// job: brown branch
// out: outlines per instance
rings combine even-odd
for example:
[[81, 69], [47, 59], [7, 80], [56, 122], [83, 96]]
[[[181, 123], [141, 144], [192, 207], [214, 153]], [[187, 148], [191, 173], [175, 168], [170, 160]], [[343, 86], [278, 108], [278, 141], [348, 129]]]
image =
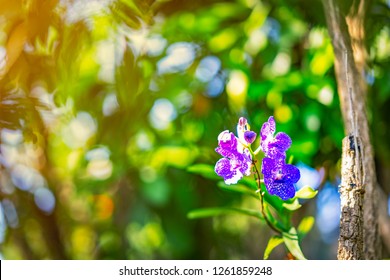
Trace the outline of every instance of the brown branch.
[[[381, 258], [381, 242], [379, 234], [378, 222], [377, 195], [377, 181], [373, 154], [373, 150], [370, 139], [370, 132], [366, 112], [366, 88], [362, 73], [358, 69], [353, 53], [351, 39], [349, 30], [353, 29], [360, 30], [364, 30], [363, 26], [352, 26], [348, 27], [345, 16], [342, 14], [338, 0], [322, 0], [324, 8], [327, 24], [329, 34], [331, 38], [335, 56], [335, 69], [341, 108], [346, 135], [353, 135], [360, 138], [362, 169], [363, 167], [363, 188], [365, 192], [364, 201], [364, 245], [365, 259], [377, 259]], [[359, 13], [359, 20], [350, 21], [350, 24], [362, 25], [364, 21]], [[345, 63], [345, 53], [349, 54], [348, 63]], [[346, 77], [350, 77], [350, 84], [349, 86]], [[352, 106], [349, 105], [352, 98]]]

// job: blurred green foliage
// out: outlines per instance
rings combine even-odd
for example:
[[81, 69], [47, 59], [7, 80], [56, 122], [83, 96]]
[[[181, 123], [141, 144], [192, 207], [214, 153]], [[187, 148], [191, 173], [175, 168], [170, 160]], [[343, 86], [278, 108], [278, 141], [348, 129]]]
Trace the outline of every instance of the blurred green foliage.
[[[333, 69], [333, 52], [324, 23], [323, 11], [319, 1], [202, 0], [198, 1], [160, 0], [42, 1], [0, 0], [0, 201], [0, 253], [6, 259], [256, 259], [282, 241], [274, 239], [267, 245], [271, 232], [251, 216], [225, 215], [208, 219], [192, 220], [187, 218], [187, 213], [198, 208], [254, 209], [258, 207], [257, 201], [248, 196], [218, 188], [211, 171], [204, 178], [190, 169], [195, 163], [199, 169], [214, 163], [220, 158], [214, 150], [219, 132], [226, 129], [234, 131], [238, 117], [245, 116], [258, 130], [271, 114], [275, 117], [279, 130], [288, 133], [294, 141], [289, 151], [295, 161], [326, 170], [325, 181], [337, 178], [343, 129]], [[389, 8], [385, 1], [372, 1], [367, 22], [367, 48], [370, 60], [367, 66], [367, 80], [369, 84], [370, 117], [379, 173], [384, 189], [390, 192], [389, 181], [385, 175], [390, 166], [389, 117], [386, 111], [390, 102], [389, 66], [390, 32], [388, 25]], [[304, 252], [308, 258], [335, 258], [334, 247], [320, 240], [318, 229], [312, 231], [306, 239], [310, 248], [323, 248]], [[299, 223], [304, 215], [314, 215], [317, 207], [312, 203], [303, 204], [302, 216], [295, 219], [303, 233], [314, 225], [308, 219]], [[285, 258], [285, 250], [272, 252], [269, 258]]]

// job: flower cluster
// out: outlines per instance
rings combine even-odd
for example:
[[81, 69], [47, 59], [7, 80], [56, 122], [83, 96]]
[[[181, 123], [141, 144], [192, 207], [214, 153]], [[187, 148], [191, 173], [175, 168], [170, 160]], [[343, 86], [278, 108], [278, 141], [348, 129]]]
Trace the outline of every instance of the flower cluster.
[[[276, 127], [274, 119], [272, 116], [263, 125], [260, 132], [261, 140], [260, 148], [263, 152], [265, 156], [262, 161], [262, 166], [261, 171], [264, 177], [264, 181], [267, 191], [272, 195], [276, 195], [285, 200], [295, 197], [295, 189], [294, 184], [298, 182], [300, 175], [299, 169], [291, 164], [286, 164], [286, 151], [291, 146], [292, 142], [290, 138], [286, 133], [280, 132], [275, 135]], [[218, 161], [215, 167], [215, 172], [220, 176], [224, 178], [226, 184], [236, 184], [244, 175], [249, 176], [254, 157], [258, 151], [252, 152], [251, 145], [256, 139], [256, 133], [250, 130], [246, 118], [240, 118], [237, 127], [237, 138], [232, 132], [226, 131], [221, 132], [218, 138], [218, 143], [217, 152], [224, 157]]]

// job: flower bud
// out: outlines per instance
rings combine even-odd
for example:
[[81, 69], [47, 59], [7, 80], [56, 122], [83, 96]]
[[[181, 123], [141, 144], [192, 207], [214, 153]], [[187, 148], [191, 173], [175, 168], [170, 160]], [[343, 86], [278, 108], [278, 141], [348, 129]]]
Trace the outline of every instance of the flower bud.
[[251, 144], [255, 141], [257, 134], [255, 132], [251, 131], [245, 131], [244, 133], [244, 137], [245, 141], [249, 144]]

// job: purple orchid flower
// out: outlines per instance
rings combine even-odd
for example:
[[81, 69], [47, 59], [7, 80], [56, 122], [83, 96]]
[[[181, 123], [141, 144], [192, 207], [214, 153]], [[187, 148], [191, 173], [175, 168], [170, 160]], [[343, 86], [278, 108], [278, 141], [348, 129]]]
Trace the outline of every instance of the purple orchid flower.
[[281, 132], [277, 133], [275, 137], [274, 136], [276, 129], [274, 118], [271, 116], [263, 125], [260, 132], [261, 136], [261, 147], [266, 157], [281, 160], [285, 160], [286, 156], [286, 150], [290, 147], [292, 142], [290, 137], [285, 133]]
[[290, 137], [286, 133], [280, 132], [274, 136], [276, 129], [274, 118], [271, 116], [263, 125], [261, 129], [261, 148], [266, 156], [262, 162], [262, 172], [264, 176], [264, 182], [268, 191], [272, 195], [278, 195], [281, 199], [286, 200], [294, 197], [295, 193], [295, 189], [294, 184], [297, 183], [300, 178], [300, 174], [299, 169], [292, 165], [285, 163], [286, 155], [286, 151], [291, 146], [292, 142]]
[[282, 200], [286, 200], [295, 197], [295, 189], [294, 184], [297, 183], [300, 178], [300, 173], [298, 168], [290, 164], [287, 164], [283, 161], [273, 159], [269, 158], [264, 158], [262, 161], [262, 172], [264, 176], [264, 182], [266, 186], [267, 190], [271, 195], [275, 195], [279, 196]]
[[218, 143], [219, 145], [216, 149], [216, 153], [217, 152], [224, 157], [217, 162], [215, 166], [215, 171], [219, 176], [223, 177], [226, 184], [234, 184], [238, 182], [244, 175], [249, 176], [251, 172], [250, 171], [252, 164], [252, 160], [251, 155], [249, 151], [237, 137], [232, 133], [226, 130], [219, 134], [218, 139]]

